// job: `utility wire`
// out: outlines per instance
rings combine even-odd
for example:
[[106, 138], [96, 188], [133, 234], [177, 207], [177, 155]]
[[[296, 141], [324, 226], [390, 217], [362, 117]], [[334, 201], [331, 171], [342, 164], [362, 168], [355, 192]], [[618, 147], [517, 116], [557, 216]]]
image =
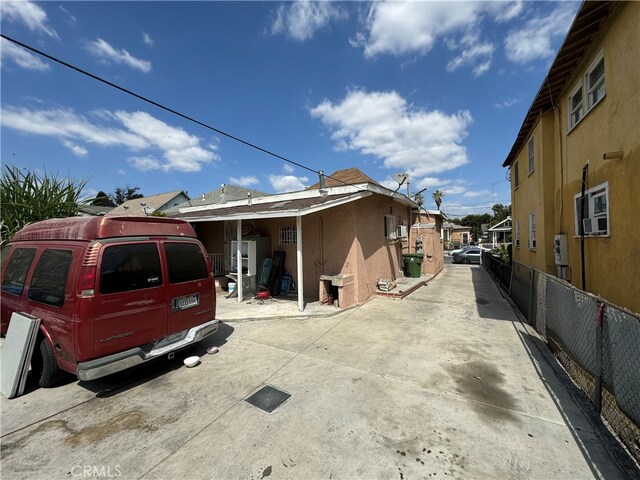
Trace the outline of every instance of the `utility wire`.
[[[159, 103], [89, 72], [57, 58], [44, 52], [12, 38], [4, 34], [0, 34], [0, 37], [16, 44], [30, 51], [78, 72], [82, 74], [107, 85], [180, 117], [247, 146], [313, 173], [320, 175], [320, 172], [297, 162], [280, 155], [214, 127]], [[332, 177], [328, 175], [323, 176], [348, 186], [352, 185], [340, 179]]]

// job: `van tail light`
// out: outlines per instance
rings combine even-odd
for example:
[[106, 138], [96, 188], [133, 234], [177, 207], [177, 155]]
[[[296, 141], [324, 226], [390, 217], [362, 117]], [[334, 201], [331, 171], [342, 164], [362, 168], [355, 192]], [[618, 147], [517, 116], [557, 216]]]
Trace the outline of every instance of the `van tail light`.
[[78, 292], [79, 297], [90, 297], [94, 296], [95, 292], [96, 267], [94, 266], [92, 267], [82, 267], [81, 271]]
[[93, 242], [88, 247], [83, 260], [82, 265], [78, 290], [78, 296], [83, 297], [92, 297], [95, 293], [95, 286], [98, 254], [101, 246], [100, 242]]

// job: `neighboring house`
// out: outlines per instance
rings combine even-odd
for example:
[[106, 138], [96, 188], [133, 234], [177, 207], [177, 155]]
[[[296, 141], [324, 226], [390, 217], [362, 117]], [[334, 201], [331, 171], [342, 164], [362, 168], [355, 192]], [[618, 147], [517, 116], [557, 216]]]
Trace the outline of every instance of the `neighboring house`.
[[115, 207], [111, 207], [88, 205], [83, 205], [79, 207], [79, 216], [101, 216], [109, 214], [113, 209]]
[[231, 185], [223, 184], [219, 188], [194, 198], [189, 199], [177, 205], [165, 210], [164, 213], [170, 216], [178, 213], [180, 208], [193, 207], [215, 204], [223, 204], [230, 201], [247, 199], [251, 197], [255, 198], [259, 196], [268, 195], [257, 190]]
[[447, 222], [443, 222], [442, 231], [443, 232], [442, 239], [445, 244], [449, 244], [449, 249], [454, 249], [469, 245], [472, 239], [471, 236], [471, 227], [459, 225]]
[[[361, 304], [375, 294], [377, 281], [382, 278], [395, 279], [402, 275], [402, 253], [414, 252], [420, 237], [425, 259], [422, 272], [432, 271], [442, 265], [442, 246], [439, 239], [441, 219], [439, 212], [422, 212], [420, 217], [416, 214], [418, 205], [404, 195], [387, 189], [354, 168], [336, 172], [325, 179], [325, 189], [311, 187], [303, 191], [247, 198], [226, 203], [180, 208], [177, 217], [190, 221], [195, 227], [199, 237], [209, 252], [214, 254], [225, 250], [230, 253], [226, 263], [233, 270], [236, 262], [237, 240], [268, 247], [269, 254], [278, 251], [284, 252], [284, 270], [291, 271], [298, 290], [299, 309], [304, 309], [304, 298], [324, 300], [328, 291], [337, 292], [340, 308]], [[247, 275], [252, 283], [241, 287], [255, 289], [256, 277], [260, 275], [261, 259], [243, 259], [243, 264], [248, 261]], [[411, 228], [417, 218], [416, 228]]]
[[[640, 73], [640, 2], [583, 2], [550, 69], [530, 107], [511, 150], [503, 164], [510, 169], [513, 225], [513, 259], [520, 263], [560, 277], [615, 304], [640, 313], [640, 296], [635, 282], [640, 276], [637, 211], [640, 204]], [[559, 255], [554, 254], [557, 240]]]
[[508, 243], [512, 242], [512, 220], [510, 216], [493, 226], [487, 229], [488, 235], [488, 241], [495, 246], [499, 244]]
[[170, 209], [179, 205], [189, 200], [187, 193], [183, 191], [175, 191], [126, 201], [109, 212], [108, 215], [129, 216], [143, 216], [150, 215], [154, 213], [163, 213]]

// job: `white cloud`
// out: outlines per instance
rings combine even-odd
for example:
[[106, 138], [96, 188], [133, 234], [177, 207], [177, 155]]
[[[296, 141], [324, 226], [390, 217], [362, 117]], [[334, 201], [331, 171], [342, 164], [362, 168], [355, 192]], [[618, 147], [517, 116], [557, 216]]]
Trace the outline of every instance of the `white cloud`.
[[256, 176], [243, 176], [241, 177], [230, 177], [229, 180], [231, 184], [234, 184], [239, 186], [246, 187], [260, 183]]
[[126, 161], [138, 170], [143, 171], [161, 170], [162, 166], [161, 162], [156, 158], [150, 154], [150, 156], [136, 157], [131, 157]]
[[69, 109], [33, 110], [23, 107], [8, 106], [3, 108], [0, 120], [3, 126], [27, 133], [55, 137], [73, 144], [77, 142], [93, 143], [105, 147], [123, 147], [132, 152], [147, 150], [158, 150], [165, 160], [161, 161], [150, 155], [132, 157], [131, 164], [141, 170], [160, 169], [167, 171], [195, 172], [201, 170], [203, 165], [220, 158], [215, 152], [201, 147], [199, 138], [189, 134], [180, 128], [171, 126], [144, 112], [130, 112], [118, 111], [113, 113], [106, 110], [95, 111], [91, 120]]
[[346, 13], [330, 2], [326, 1], [321, 2], [305, 0], [299, 0], [291, 3], [287, 6], [281, 4], [277, 9], [271, 29], [271, 34], [278, 34], [283, 33], [298, 41], [303, 41], [312, 38], [315, 32], [327, 26], [331, 20], [346, 18]]
[[162, 166], [163, 170], [176, 170], [184, 172], [200, 171], [203, 164], [219, 159], [218, 155], [201, 147], [198, 137], [190, 135], [180, 128], [171, 126], [153, 117], [145, 112], [136, 112], [130, 113], [118, 110], [114, 115], [129, 131], [162, 150], [167, 163]]
[[142, 32], [143, 40], [144, 44], [149, 45], [147, 46], [152, 46], [156, 43], [155, 42], [148, 33], [144, 32]]
[[501, 23], [509, 21], [515, 18], [521, 14], [523, 10], [524, 6], [524, 2], [520, 0], [507, 4], [506, 2], [498, 2], [497, 4], [498, 8], [496, 10], [495, 18], [497, 22]]
[[306, 188], [306, 184], [309, 180], [308, 177], [298, 177], [291, 175], [269, 175], [269, 181], [274, 190], [279, 193], [303, 190]]
[[283, 170], [287, 173], [292, 173], [296, 170], [295, 169], [292, 165], [286, 163], [284, 164], [283, 165]]
[[7, 40], [2, 39], [0, 51], [0, 56], [3, 67], [7, 59], [12, 61], [19, 66], [28, 70], [43, 71], [49, 71], [49, 65], [36, 56], [19, 46]]
[[476, 23], [480, 13], [485, 7], [483, 2], [405, 2], [386, 1], [382, 2], [373, 2], [365, 26], [365, 33], [361, 32], [352, 44], [364, 47], [364, 55], [369, 58], [381, 54], [401, 55], [414, 52], [425, 54], [431, 50], [437, 38], [442, 35], [449, 34], [461, 28], [465, 28]]
[[508, 108], [520, 102], [517, 98], [511, 98], [500, 102], [496, 102], [494, 105], [495, 108], [500, 109], [504, 108]]
[[53, 38], [59, 38], [54, 29], [50, 28], [47, 24], [47, 14], [42, 8], [33, 2], [25, 0], [23, 1], [4, 1], [0, 2], [0, 10], [2, 14], [3, 20], [16, 22], [20, 22], [27, 26], [31, 31], [44, 33]]
[[459, 55], [448, 62], [447, 67], [447, 71], [451, 72], [463, 66], [474, 65], [473, 73], [476, 77], [486, 72], [490, 67], [495, 45], [489, 42], [479, 42], [478, 35], [466, 35], [461, 42], [461, 47], [462, 51]]
[[512, 62], [522, 64], [536, 60], [552, 57], [555, 52], [552, 43], [553, 39], [566, 34], [575, 14], [575, 7], [571, 1], [560, 5], [546, 16], [537, 16], [529, 20], [521, 27], [510, 31], [505, 40], [506, 57]]
[[82, 146], [76, 144], [67, 140], [62, 140], [62, 144], [67, 148], [73, 153], [78, 156], [83, 157], [87, 155], [88, 151], [87, 149]]
[[126, 175], [127, 173], [126, 171], [122, 169], [119, 169], [115, 172], [118, 173], [120, 175]]
[[478, 191], [474, 190], [472, 191], [468, 191], [463, 194], [465, 197], [472, 198], [476, 198], [480, 197], [489, 196], [492, 194], [489, 190], [480, 190]]
[[451, 170], [468, 162], [466, 148], [460, 144], [467, 135], [467, 128], [472, 121], [469, 111], [462, 111], [449, 115], [437, 110], [429, 111], [416, 108], [409, 104], [396, 92], [377, 92], [351, 91], [341, 102], [335, 104], [326, 100], [310, 110], [311, 117], [320, 118], [325, 125], [332, 130], [332, 138], [336, 143], [336, 149], [341, 151], [354, 150], [383, 159], [385, 167], [407, 172], [414, 177]]
[[77, 22], [77, 18], [69, 11], [62, 6], [59, 6], [59, 8], [62, 12], [66, 14], [68, 18], [68, 23], [71, 25], [75, 25]]
[[134, 57], [127, 51], [123, 49], [119, 50], [114, 48], [108, 42], [98, 37], [96, 40], [88, 43], [87, 48], [89, 52], [106, 61], [111, 61], [120, 64], [124, 64], [132, 68], [137, 69], [147, 74], [152, 68], [151, 62]]

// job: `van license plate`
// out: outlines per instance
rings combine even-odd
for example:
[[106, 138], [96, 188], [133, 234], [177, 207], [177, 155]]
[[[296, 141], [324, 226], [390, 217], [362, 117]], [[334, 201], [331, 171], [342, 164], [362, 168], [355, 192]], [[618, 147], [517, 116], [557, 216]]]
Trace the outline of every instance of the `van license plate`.
[[175, 298], [172, 302], [172, 307], [174, 312], [191, 308], [199, 305], [199, 294], [194, 294], [186, 296]]

